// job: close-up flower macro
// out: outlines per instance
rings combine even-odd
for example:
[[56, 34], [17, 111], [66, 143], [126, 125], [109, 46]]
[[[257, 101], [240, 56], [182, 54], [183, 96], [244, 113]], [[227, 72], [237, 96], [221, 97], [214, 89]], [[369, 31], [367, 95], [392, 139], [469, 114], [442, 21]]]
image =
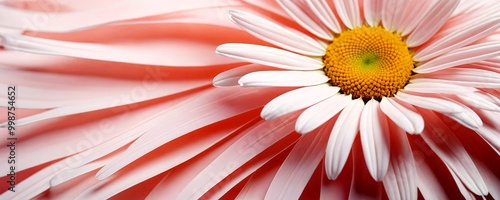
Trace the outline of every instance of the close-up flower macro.
[[78, 1], [74, 0], [0, 0], [0, 127], [1, 199], [285, 199], [500, 199], [500, 1], [495, 0], [141, 0]]

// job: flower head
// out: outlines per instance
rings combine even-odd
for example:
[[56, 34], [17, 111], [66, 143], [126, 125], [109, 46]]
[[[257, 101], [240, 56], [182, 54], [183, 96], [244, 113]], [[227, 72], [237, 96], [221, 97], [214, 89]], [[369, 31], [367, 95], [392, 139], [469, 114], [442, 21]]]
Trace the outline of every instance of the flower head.
[[[428, 122], [437, 113], [481, 134], [479, 130], [484, 124], [478, 112], [498, 112], [499, 106], [483, 98], [489, 88], [499, 88], [500, 82], [489, 79], [479, 80], [483, 77], [500, 77], [498, 71], [479, 67], [477, 63], [497, 58], [500, 53], [500, 42], [494, 38], [499, 25], [488, 24], [492, 19], [479, 22], [477, 16], [487, 17], [500, 9], [488, 1], [474, 10], [463, 9], [465, 5], [470, 6], [470, 1], [448, 1], [359, 1], [335, 0], [332, 7], [325, 1], [278, 1], [280, 7], [307, 32], [300, 32], [250, 13], [241, 11], [230, 11], [230, 18], [239, 26], [255, 36], [280, 48], [238, 43], [224, 44], [217, 48], [218, 54], [258, 64], [245, 66], [238, 69], [246, 73], [238, 79], [239, 86], [292, 86], [301, 88], [290, 91], [270, 101], [260, 113], [263, 118], [270, 120], [292, 113], [301, 112], [294, 127], [296, 132], [305, 134], [317, 129], [329, 121], [334, 123], [326, 149], [325, 169], [329, 179], [336, 179], [344, 167], [356, 136], [359, 132], [365, 161], [369, 172], [375, 180], [383, 180], [389, 168], [392, 137], [398, 137], [403, 133], [428, 135], [434, 128]], [[479, 178], [466, 186], [477, 195], [487, 195], [486, 185]], [[274, 66], [274, 70], [262, 71], [259, 65]], [[223, 72], [214, 81], [216, 86], [219, 78], [228, 76]], [[474, 21], [483, 25], [472, 25], [470, 21]], [[473, 168], [469, 173], [478, 174]], [[458, 176], [465, 182], [466, 176]], [[483, 9], [483, 13], [475, 13]]]

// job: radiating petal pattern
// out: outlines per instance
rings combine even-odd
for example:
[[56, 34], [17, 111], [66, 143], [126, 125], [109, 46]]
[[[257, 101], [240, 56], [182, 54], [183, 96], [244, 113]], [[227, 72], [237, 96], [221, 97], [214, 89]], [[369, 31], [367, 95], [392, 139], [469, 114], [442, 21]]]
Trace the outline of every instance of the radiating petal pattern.
[[0, 89], [0, 133], [6, 141], [0, 148], [5, 175], [0, 175], [1, 199], [385, 199], [500, 199], [500, 89], [500, 5], [497, 0], [220, 0], [212, 1], [200, 0], [140, 1], [118, 0], [56, 1], [0, 0]]

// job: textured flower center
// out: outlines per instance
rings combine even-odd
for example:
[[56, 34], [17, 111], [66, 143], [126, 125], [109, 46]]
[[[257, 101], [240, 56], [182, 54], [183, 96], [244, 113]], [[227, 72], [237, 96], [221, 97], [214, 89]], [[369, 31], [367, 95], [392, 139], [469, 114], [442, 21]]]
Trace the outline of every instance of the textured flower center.
[[324, 59], [324, 70], [326, 74], [331, 80], [331, 84], [340, 87], [343, 94], [352, 94], [353, 98], [362, 98], [366, 100], [373, 98], [379, 100], [383, 97], [393, 96], [396, 92], [407, 84], [410, 78], [414, 64], [410, 53], [405, 43], [399, 35], [388, 31], [380, 27], [367, 27], [363, 26], [355, 29], [342, 32], [328, 47]]

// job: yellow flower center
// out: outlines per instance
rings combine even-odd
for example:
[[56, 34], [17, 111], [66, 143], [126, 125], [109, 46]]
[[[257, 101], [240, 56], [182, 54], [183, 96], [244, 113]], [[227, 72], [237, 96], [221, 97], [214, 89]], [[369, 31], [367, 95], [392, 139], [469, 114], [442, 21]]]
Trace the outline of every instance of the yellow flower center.
[[408, 82], [412, 73], [411, 71], [415, 66], [408, 48], [400, 35], [388, 31], [380, 27], [367, 27], [363, 26], [355, 29], [344, 31], [329, 45], [323, 58], [325, 74], [331, 79], [331, 85], [340, 87], [343, 94], [352, 94], [353, 98], [362, 98], [366, 100], [373, 98], [379, 100], [383, 97], [389, 97], [394, 95], [397, 91], [405, 86]]

